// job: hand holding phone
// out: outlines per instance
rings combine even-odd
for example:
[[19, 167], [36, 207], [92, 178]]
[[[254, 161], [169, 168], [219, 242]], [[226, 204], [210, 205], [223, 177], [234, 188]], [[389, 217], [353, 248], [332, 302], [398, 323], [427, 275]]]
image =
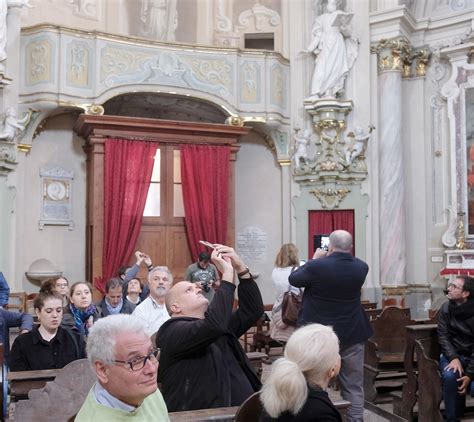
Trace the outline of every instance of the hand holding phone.
[[211, 243], [203, 240], [199, 240], [199, 244], [200, 243], [207, 247], [211, 249], [215, 249], [215, 248], [214, 244]]

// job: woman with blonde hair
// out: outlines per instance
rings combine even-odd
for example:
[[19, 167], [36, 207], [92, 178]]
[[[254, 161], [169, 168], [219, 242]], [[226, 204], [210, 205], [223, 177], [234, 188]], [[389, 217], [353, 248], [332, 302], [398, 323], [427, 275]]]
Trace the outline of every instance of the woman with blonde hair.
[[293, 243], [289, 243], [283, 245], [277, 255], [275, 262], [275, 267], [272, 272], [272, 279], [276, 292], [276, 300], [273, 307], [271, 316], [270, 333], [271, 338], [284, 344], [288, 339], [296, 327], [285, 324], [282, 320], [282, 303], [284, 293], [290, 289], [293, 293], [298, 294], [300, 290], [289, 285], [288, 278], [293, 269], [299, 266], [298, 249]]
[[260, 420], [264, 422], [276, 421], [281, 422], [319, 422], [342, 421], [341, 416], [330, 400], [326, 391], [329, 381], [338, 375], [340, 367], [339, 342], [337, 337], [332, 328], [318, 324], [311, 324], [295, 331], [287, 342], [283, 357], [274, 362], [271, 373], [264, 385], [261, 392], [261, 400], [265, 409]]

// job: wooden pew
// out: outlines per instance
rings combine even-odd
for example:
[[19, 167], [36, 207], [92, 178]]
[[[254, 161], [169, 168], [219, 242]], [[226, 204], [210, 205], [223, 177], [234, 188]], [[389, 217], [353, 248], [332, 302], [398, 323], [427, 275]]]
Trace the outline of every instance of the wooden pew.
[[404, 366], [407, 377], [407, 379], [403, 386], [401, 397], [394, 396], [393, 407], [394, 413], [408, 420], [412, 420], [413, 416], [413, 409], [417, 400], [418, 382], [417, 372], [415, 366], [415, 341], [422, 338], [431, 337], [437, 340], [437, 324], [419, 324], [417, 325], [410, 325], [406, 326], [406, 339], [407, 337], [404, 361]]
[[[233, 422], [240, 406], [236, 406], [232, 407], [209, 409], [203, 409], [188, 411], [174, 412], [168, 414], [171, 422], [207, 421]], [[343, 400], [332, 401], [333, 403], [340, 413], [343, 421], [346, 421], [346, 415], [350, 402]]]
[[7, 378], [10, 388], [11, 402], [15, 402], [20, 400], [24, 400], [28, 398], [28, 394], [30, 390], [42, 388], [46, 385], [46, 383], [55, 379], [59, 372], [59, 369], [52, 369], [48, 370], [22, 371], [8, 372]]
[[410, 311], [408, 308], [386, 307], [378, 318], [371, 322], [375, 334], [365, 343], [364, 374], [364, 384], [365, 400], [371, 402], [375, 402], [377, 395], [377, 391], [375, 382], [381, 373], [386, 373], [397, 374], [398, 377], [404, 376], [404, 359], [406, 344], [406, 326], [414, 323], [410, 316]]
[[[64, 368], [57, 370], [45, 370], [41, 382], [46, 383], [43, 388], [30, 390], [28, 393], [28, 400], [21, 400], [11, 404], [10, 413], [10, 419], [20, 421], [51, 422], [62, 422], [67, 421], [72, 417], [77, 414], [94, 382], [96, 381], [96, 376], [91, 367], [87, 359], [82, 359], [69, 363]], [[54, 381], [45, 382], [45, 379], [52, 376], [54, 371], [56, 373]], [[37, 372], [36, 381], [40, 380], [40, 371], [24, 371], [27, 372]], [[18, 378], [18, 372], [9, 374], [14, 374], [13, 379]]]
[[439, 361], [440, 349], [437, 337], [433, 337], [415, 340], [415, 350], [417, 358], [418, 368], [418, 421], [442, 422], [443, 418], [440, 409], [440, 405], [442, 397], [441, 377], [439, 371]]

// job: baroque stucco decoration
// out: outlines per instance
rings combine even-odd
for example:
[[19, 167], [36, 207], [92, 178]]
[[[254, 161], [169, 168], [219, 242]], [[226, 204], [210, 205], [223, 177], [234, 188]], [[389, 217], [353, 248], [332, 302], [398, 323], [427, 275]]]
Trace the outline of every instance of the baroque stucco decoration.
[[14, 170], [17, 163], [16, 158], [17, 147], [21, 150], [21, 143], [16, 144], [31, 121], [34, 114], [34, 110], [29, 110], [23, 117], [17, 118], [16, 110], [12, 107], [7, 107], [1, 119], [2, 125], [0, 132], [0, 175], [4, 175]]

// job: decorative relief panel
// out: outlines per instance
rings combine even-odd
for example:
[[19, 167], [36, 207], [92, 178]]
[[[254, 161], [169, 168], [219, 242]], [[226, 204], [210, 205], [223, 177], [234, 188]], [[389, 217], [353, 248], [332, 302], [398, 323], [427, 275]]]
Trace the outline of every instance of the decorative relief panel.
[[[86, 105], [93, 104], [99, 106], [111, 96], [136, 90], [165, 91], [179, 95], [195, 95], [209, 100], [226, 108], [226, 113], [248, 121], [273, 122], [283, 125], [289, 124], [289, 62], [277, 52], [249, 52], [231, 48], [201, 47], [151, 44], [138, 38], [131, 41], [131, 37], [110, 36], [65, 28], [38, 25], [34, 27], [22, 29], [21, 38], [22, 48], [25, 54], [19, 91], [22, 102], [43, 113], [45, 102], [59, 105], [65, 103], [82, 108]], [[64, 78], [57, 78], [55, 69], [59, 69]]]
[[259, 103], [261, 99], [260, 66], [256, 62], [250, 61], [244, 61], [240, 67], [240, 75], [241, 79], [240, 83], [241, 89], [240, 93], [242, 102], [251, 103]]
[[108, 46], [101, 51], [101, 81], [108, 87], [133, 83], [158, 83], [172, 86], [191, 87], [223, 96], [233, 95], [233, 87], [234, 71], [232, 63], [227, 60], [195, 56], [191, 57], [180, 55], [166, 51], [150, 54], [144, 50], [132, 51], [122, 47]]
[[67, 83], [72, 86], [88, 88], [90, 85], [89, 76], [90, 52], [87, 42], [73, 41], [67, 45]]
[[286, 108], [287, 100], [286, 96], [288, 91], [287, 82], [287, 76], [279, 64], [274, 64], [271, 68], [271, 72], [270, 81], [271, 85], [270, 92], [270, 103], [277, 106], [281, 108]]
[[228, 60], [204, 58], [195, 58], [183, 57], [182, 62], [190, 66], [186, 71], [187, 76], [189, 76], [189, 83], [193, 86], [202, 88], [212, 86], [216, 88], [221, 95], [226, 95], [233, 94], [233, 89], [232, 85], [234, 78], [234, 74], [233, 65]]
[[42, 37], [31, 41], [26, 47], [26, 85], [33, 85], [38, 83], [51, 82], [53, 81], [53, 73], [52, 58], [54, 54], [54, 47], [52, 42], [46, 38]]
[[72, 6], [74, 15], [83, 18], [99, 21], [100, 19], [99, 13], [100, 9], [98, 6], [98, 0], [67, 0]]
[[73, 171], [68, 171], [59, 167], [40, 168], [41, 188], [41, 211], [39, 223], [39, 228], [43, 229], [45, 225], [67, 225], [71, 231], [73, 229], [72, 212], [72, 183], [74, 175]]
[[241, 13], [239, 17], [239, 23], [243, 28], [247, 28], [253, 24], [256, 30], [260, 31], [264, 30], [265, 25], [267, 24], [274, 27], [280, 25], [280, 17], [277, 12], [262, 5], [257, 2], [252, 8]]

